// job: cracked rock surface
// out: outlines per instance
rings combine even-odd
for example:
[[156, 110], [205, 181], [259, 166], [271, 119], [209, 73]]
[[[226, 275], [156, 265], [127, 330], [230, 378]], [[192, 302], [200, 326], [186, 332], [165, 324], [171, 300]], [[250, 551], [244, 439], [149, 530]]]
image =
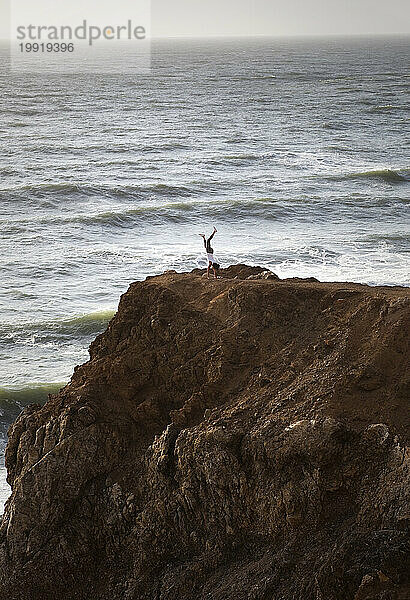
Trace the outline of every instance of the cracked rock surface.
[[188, 273], [169, 272], [130, 285], [108, 327], [90, 346], [90, 361], [76, 368], [69, 384], [43, 406], [29, 405], [10, 428], [5, 460], [12, 492], [0, 528], [0, 598], [19, 600], [410, 600], [409, 362], [408, 357], [410, 290], [398, 287], [372, 287], [348, 283], [320, 283], [313, 279], [280, 280], [266, 269], [236, 265], [221, 271], [221, 278], [208, 280], [201, 269]]

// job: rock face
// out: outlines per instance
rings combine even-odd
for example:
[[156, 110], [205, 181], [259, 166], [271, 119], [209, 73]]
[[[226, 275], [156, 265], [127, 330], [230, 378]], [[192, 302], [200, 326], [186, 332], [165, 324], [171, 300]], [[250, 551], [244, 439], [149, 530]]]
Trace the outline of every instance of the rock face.
[[221, 280], [207, 280], [202, 271], [179, 274], [171, 272], [130, 285], [106, 331], [91, 344], [89, 362], [75, 369], [71, 382], [44, 406], [30, 405], [10, 428], [6, 459], [12, 492], [0, 528], [0, 597], [14, 600], [409, 600], [410, 596], [409, 527], [409, 393], [408, 354], [410, 290], [403, 288], [372, 288], [356, 284], [326, 284], [310, 280], [279, 280], [262, 269], [237, 265], [223, 271]]

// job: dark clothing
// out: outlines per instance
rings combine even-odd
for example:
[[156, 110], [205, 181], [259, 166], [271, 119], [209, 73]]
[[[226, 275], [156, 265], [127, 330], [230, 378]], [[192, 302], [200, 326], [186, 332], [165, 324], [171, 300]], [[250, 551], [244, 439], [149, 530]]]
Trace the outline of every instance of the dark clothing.
[[215, 233], [214, 231], [211, 236], [205, 241], [205, 238], [204, 241], [204, 245], [207, 253], [213, 254], [213, 248], [212, 248], [210, 243]]

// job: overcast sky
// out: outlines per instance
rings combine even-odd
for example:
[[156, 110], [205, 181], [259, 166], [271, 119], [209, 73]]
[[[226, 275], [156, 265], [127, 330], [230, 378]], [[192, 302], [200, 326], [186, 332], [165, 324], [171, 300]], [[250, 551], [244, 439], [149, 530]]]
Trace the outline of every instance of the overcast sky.
[[[344, 34], [389, 34], [410, 33], [410, 0], [152, 0], [152, 35], [161, 37], [186, 36], [243, 35], [321, 35]], [[78, 8], [79, 14], [85, 5], [98, 6], [98, 14], [105, 2], [101, 0], [97, 3], [93, 0], [64, 0], [60, 3], [50, 0], [32, 0], [31, 4], [34, 8], [37, 2], [52, 2], [54, 11], [60, 6]], [[8, 38], [8, 33], [6, 7], [9, 2], [19, 2], [19, 0], [0, 0], [1, 11], [0, 18], [0, 38]], [[106, 10], [115, 11], [119, 3], [129, 2], [130, 6], [139, 0], [117, 0], [113, 3], [109, 0]]]
[[298, 35], [410, 33], [410, 0], [152, 0], [152, 22], [153, 34], [158, 36], [187, 35], [197, 36], [216, 35]]

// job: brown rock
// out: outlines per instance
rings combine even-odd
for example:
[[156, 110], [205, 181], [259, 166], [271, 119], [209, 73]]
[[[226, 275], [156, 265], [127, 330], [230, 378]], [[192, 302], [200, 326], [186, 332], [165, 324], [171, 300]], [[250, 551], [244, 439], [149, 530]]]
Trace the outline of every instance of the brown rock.
[[208, 282], [201, 270], [178, 274], [172, 271], [131, 285], [108, 329], [91, 344], [89, 361], [76, 369], [70, 383], [43, 406], [29, 406], [10, 428], [6, 459], [12, 492], [0, 528], [0, 596], [9, 600], [246, 600], [376, 600], [409, 598], [409, 513], [408, 390], [409, 290], [300, 280], [269, 280], [263, 268], [235, 265], [221, 271], [222, 278]]

